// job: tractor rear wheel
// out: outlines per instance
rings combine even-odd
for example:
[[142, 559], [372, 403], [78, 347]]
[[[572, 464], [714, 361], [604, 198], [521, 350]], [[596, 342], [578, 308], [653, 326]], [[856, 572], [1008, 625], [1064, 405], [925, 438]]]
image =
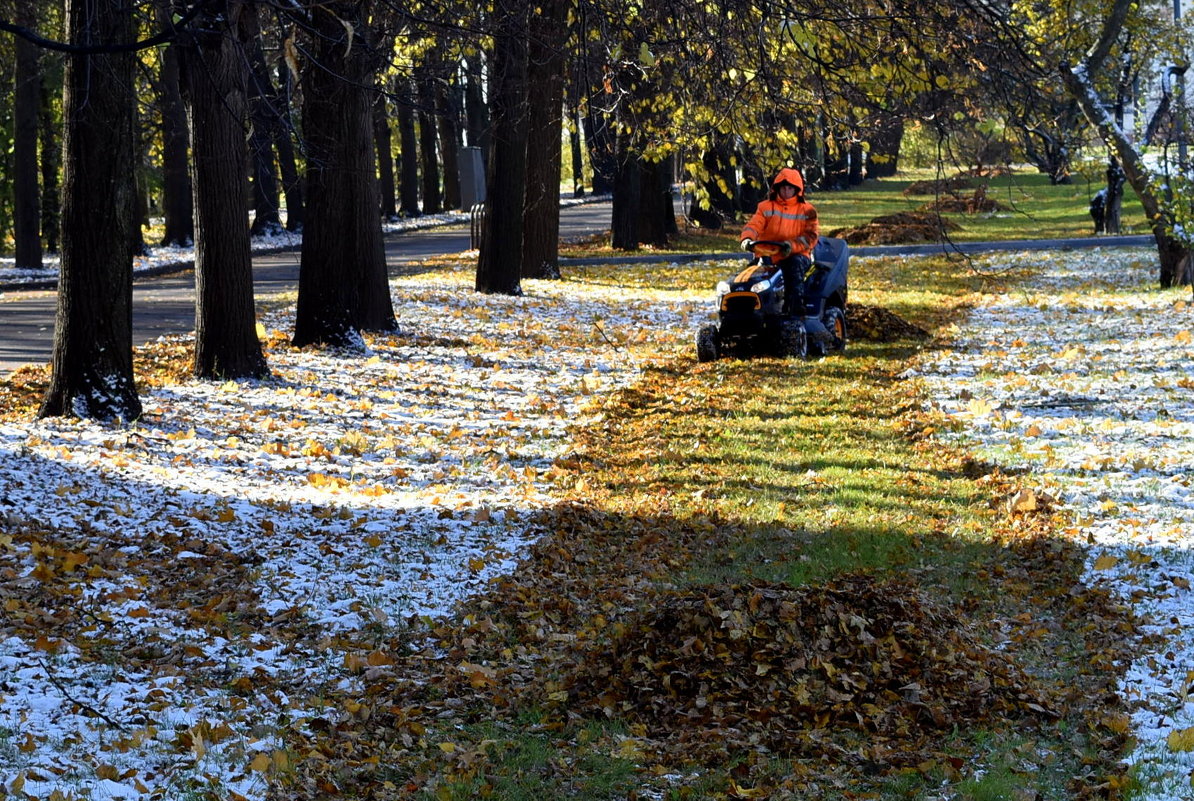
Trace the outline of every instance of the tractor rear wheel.
[[840, 352], [846, 350], [847, 336], [847, 326], [845, 312], [839, 307], [834, 306], [827, 309], [824, 318], [824, 323], [829, 330], [833, 338], [827, 350]]
[[840, 307], [832, 306], [826, 308], [821, 320], [828, 331], [830, 336], [828, 341], [811, 341], [809, 347], [810, 355], [817, 358], [845, 350], [847, 334], [845, 314]]

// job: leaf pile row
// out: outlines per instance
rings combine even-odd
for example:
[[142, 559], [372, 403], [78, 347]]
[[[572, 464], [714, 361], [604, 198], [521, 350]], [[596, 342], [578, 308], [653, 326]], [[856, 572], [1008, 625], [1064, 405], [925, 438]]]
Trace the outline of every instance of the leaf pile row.
[[953, 193], [959, 190], [973, 187], [973, 182], [969, 176], [960, 174], [946, 178], [931, 180], [922, 180], [913, 182], [902, 191], [905, 196], [924, 195], [938, 195], [948, 193]]
[[889, 310], [882, 307], [851, 303], [847, 306], [847, 327], [851, 339], [881, 342], [891, 342], [903, 339], [926, 339], [931, 335], [922, 328], [905, 320]]
[[570, 678], [569, 695], [573, 706], [642, 723], [659, 737], [766, 748], [779, 753], [807, 753], [819, 730], [843, 727], [887, 737], [911, 738], [1002, 718], [1050, 718], [1041, 690], [1007, 657], [980, 643], [956, 615], [936, 607], [911, 585], [852, 575], [825, 587], [794, 588], [764, 583], [678, 592], [628, 619], [612, 643], [587, 653]]
[[849, 228], [834, 229], [828, 236], [844, 238], [850, 245], [874, 245], [931, 242], [940, 240], [946, 232], [961, 230], [961, 226], [930, 211], [907, 211], [877, 217], [865, 225]]

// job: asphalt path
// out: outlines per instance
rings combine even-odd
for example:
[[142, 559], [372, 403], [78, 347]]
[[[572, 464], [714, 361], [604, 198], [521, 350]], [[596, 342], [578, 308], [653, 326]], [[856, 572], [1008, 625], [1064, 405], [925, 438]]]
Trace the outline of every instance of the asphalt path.
[[[26, 364], [42, 364], [51, 360], [56, 298], [53, 289], [0, 292], [0, 377]], [[194, 330], [194, 274], [189, 268], [178, 272], [135, 280], [133, 292], [133, 344], [142, 344], [167, 334], [187, 333]], [[438, 254], [463, 252], [471, 248], [469, 226], [458, 225], [393, 233], [385, 238], [386, 259], [392, 275], [410, 274], [421, 269], [417, 263]], [[998, 250], [1027, 250], [1108, 246], [1145, 246], [1153, 243], [1152, 236], [1135, 236], [1053, 240], [860, 247], [851, 248], [852, 256], [928, 254], [950, 252], [974, 253]], [[299, 251], [295, 249], [253, 255], [254, 291], [259, 307], [269, 306], [298, 289]], [[609, 230], [612, 208], [608, 201], [561, 208], [561, 239], [572, 240]], [[594, 262], [641, 263], [676, 262], [707, 258], [743, 258], [743, 253], [724, 253], [614, 257], [610, 259], [562, 260], [562, 265]]]
[[[52, 288], [0, 292], [0, 377], [24, 365], [46, 363], [51, 359], [57, 297]], [[142, 344], [167, 334], [187, 333], [194, 330], [194, 276], [192, 268], [182, 268], [168, 274], [138, 278], [133, 285], [133, 344]], [[420, 269], [418, 263], [433, 256], [470, 250], [470, 228], [466, 225], [453, 225], [394, 233], [385, 237], [386, 260], [392, 275], [409, 274]], [[300, 253], [298, 249], [253, 254], [254, 296], [260, 309], [297, 290]], [[612, 208], [608, 201], [561, 208], [561, 238], [572, 240], [609, 230]]]

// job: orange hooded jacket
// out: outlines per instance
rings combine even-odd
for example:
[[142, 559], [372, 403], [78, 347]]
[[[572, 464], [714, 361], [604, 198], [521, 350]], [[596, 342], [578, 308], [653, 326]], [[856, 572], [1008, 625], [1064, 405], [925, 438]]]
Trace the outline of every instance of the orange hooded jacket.
[[[794, 253], [810, 256], [819, 236], [819, 223], [816, 209], [804, 199], [804, 182], [800, 172], [792, 168], [784, 168], [775, 176], [768, 199], [759, 203], [756, 211], [741, 233], [741, 239], [790, 242]], [[797, 187], [797, 192], [791, 199], [785, 200], [778, 196], [778, 185], [785, 182]], [[780, 260], [778, 255], [771, 258], [774, 263]]]

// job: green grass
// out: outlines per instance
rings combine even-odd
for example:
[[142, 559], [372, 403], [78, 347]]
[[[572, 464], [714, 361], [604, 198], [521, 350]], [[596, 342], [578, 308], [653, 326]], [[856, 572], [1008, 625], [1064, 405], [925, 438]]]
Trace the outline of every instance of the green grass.
[[[1069, 185], [1051, 185], [1046, 175], [1024, 171], [981, 180], [988, 185], [987, 196], [1007, 208], [990, 214], [945, 214], [947, 218], [961, 225], [963, 229], [950, 234], [955, 241], [984, 241], [1061, 238], [1093, 236], [1094, 230], [1088, 208], [1090, 200], [1102, 186], [1078, 174]], [[892, 179], [869, 181], [848, 191], [815, 193], [810, 199], [817, 207], [823, 231], [865, 224], [878, 216], [916, 209], [935, 198], [923, 195], [907, 196], [903, 191], [915, 181], [936, 179], [936, 172], [924, 170], [907, 173]], [[1130, 186], [1126, 186], [1121, 221], [1122, 233], [1147, 233], [1146, 221], [1139, 201]]]
[[[1024, 168], [1010, 174], [974, 180], [987, 185], [988, 196], [1005, 208], [996, 212], [973, 215], [949, 212], [943, 216], [962, 227], [949, 235], [953, 241], [961, 242], [1086, 237], [1095, 234], [1089, 211], [1090, 200], [1101, 187], [1101, 174], [1094, 170], [1075, 174], [1072, 184], [1052, 186], [1046, 176]], [[925, 169], [907, 170], [893, 178], [871, 180], [845, 191], [816, 191], [808, 199], [817, 207], [822, 233], [863, 225], [880, 216], [915, 210], [936, 199], [932, 196], [903, 194], [913, 182], [954, 175]], [[643, 248], [643, 252], [684, 253], [736, 251], [744, 217], [720, 231], [685, 229], [664, 248]], [[1149, 233], [1140, 202], [1131, 187], [1126, 185], [1120, 226], [1123, 234]], [[569, 257], [616, 255], [608, 246], [608, 237], [601, 234], [582, 244], [565, 246], [560, 254]]]
[[[456, 770], [449, 774], [432, 790], [423, 792], [419, 797], [432, 801], [473, 801], [480, 798], [491, 798], [503, 801], [541, 801], [545, 799], [567, 798], [579, 801], [602, 801], [613, 798], [624, 798], [639, 785], [634, 760], [603, 751], [623, 736], [616, 727], [590, 725], [555, 734], [514, 730], [483, 724], [459, 732], [461, 740], [470, 744], [461, 750]], [[572, 756], [570, 746], [583, 746], [600, 743], [604, 749], [590, 748]]]

